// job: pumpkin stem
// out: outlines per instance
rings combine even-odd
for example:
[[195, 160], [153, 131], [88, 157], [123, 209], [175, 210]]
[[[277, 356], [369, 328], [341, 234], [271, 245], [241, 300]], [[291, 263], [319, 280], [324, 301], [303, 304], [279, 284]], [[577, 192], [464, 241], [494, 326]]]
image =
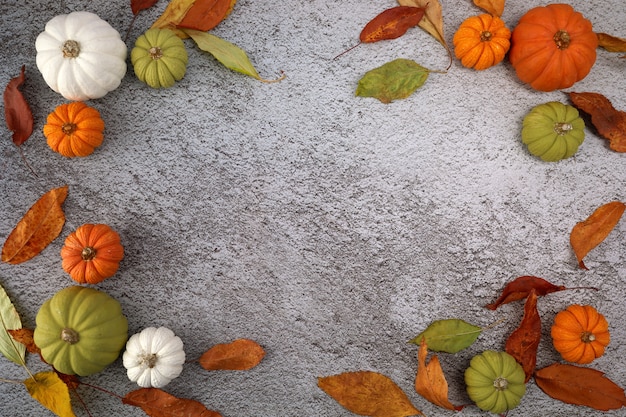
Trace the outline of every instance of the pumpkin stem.
[[590, 343], [596, 340], [595, 336], [592, 332], [586, 331], [581, 334], [581, 341], [585, 343]]
[[560, 30], [555, 33], [553, 39], [556, 45], [559, 49], [563, 50], [568, 48], [571, 40], [569, 35], [567, 31], [562, 30]]
[[568, 123], [560, 122], [556, 122], [554, 125], [554, 131], [559, 135], [564, 135], [568, 132], [572, 130], [573, 130], [573, 128], [572, 124]]
[[76, 331], [70, 328], [64, 328], [61, 333], [61, 339], [69, 344], [74, 344], [78, 342], [80, 340], [79, 335]]
[[493, 35], [492, 34], [490, 31], [483, 31], [480, 35], [480, 40], [484, 42], [485, 41], [490, 41]]
[[155, 47], [151, 47], [149, 51], [150, 55], [153, 60], [157, 60], [161, 58], [163, 55], [161, 48], [157, 47], [159, 46], [153, 46]]
[[95, 248], [89, 246], [84, 248], [83, 249], [81, 253], [81, 258], [85, 261], [89, 261], [95, 258], [96, 256], [97, 250], [96, 252]]
[[494, 380], [493, 385], [496, 390], [500, 391], [504, 391], [506, 390], [508, 386], [508, 382], [506, 378], [502, 377], [499, 377]]
[[146, 354], [142, 355], [141, 360], [141, 365], [145, 365], [149, 368], [154, 368], [158, 362], [158, 358], [157, 354], [153, 353], [151, 354]]
[[68, 122], [62, 125], [61, 129], [65, 135], [70, 135], [75, 132], [77, 127], [76, 124]]
[[66, 40], [62, 46], [62, 50], [64, 58], [75, 58], [79, 56], [80, 50], [80, 45], [77, 41], [71, 40]]

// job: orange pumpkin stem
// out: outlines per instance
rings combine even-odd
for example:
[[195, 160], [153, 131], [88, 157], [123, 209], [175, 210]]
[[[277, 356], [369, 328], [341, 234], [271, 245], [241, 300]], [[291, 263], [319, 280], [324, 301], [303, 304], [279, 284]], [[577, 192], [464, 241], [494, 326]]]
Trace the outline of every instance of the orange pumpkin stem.
[[80, 46], [78, 42], [73, 40], [66, 40], [62, 46], [62, 50], [64, 58], [77, 58], [80, 52]]
[[80, 338], [79, 339], [79, 334], [74, 330], [70, 328], [64, 328], [61, 333], [61, 339], [69, 344], [74, 344], [78, 342]]
[[590, 332], [586, 331], [581, 334], [581, 341], [585, 343], [590, 343], [596, 340], [596, 338], [594, 334]]
[[486, 41], [490, 41], [493, 35], [492, 34], [490, 31], [483, 31], [480, 36], [481, 41], [485, 42]]
[[84, 247], [81, 253], [81, 257], [84, 261], [88, 261], [93, 260], [96, 256], [97, 251], [92, 247]]
[[555, 34], [553, 38], [557, 48], [563, 50], [568, 48], [570, 44], [570, 38], [569, 33], [563, 30], [558, 30]]
[[151, 57], [153, 60], [157, 60], [161, 58], [163, 55], [161, 48], [157, 47], [159, 46], [155, 46], [151, 48], [150, 48], [149, 52]]
[[76, 124], [68, 122], [66, 123], [64, 123], [61, 128], [64, 134], [69, 135], [70, 135], [75, 132], [77, 127]]

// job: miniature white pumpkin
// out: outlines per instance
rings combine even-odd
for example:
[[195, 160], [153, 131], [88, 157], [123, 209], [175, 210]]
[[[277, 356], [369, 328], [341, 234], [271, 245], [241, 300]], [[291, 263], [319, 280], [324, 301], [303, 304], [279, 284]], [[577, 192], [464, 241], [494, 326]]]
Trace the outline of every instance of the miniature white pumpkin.
[[160, 388], [165, 386], [182, 372], [185, 356], [182, 340], [169, 329], [164, 327], [149, 327], [131, 336], [127, 342], [125, 351], [122, 358], [124, 366], [127, 370], [128, 378], [142, 387], [151, 387]]
[[127, 48], [118, 31], [95, 14], [90, 12], [80, 11], [54, 17], [46, 24], [44, 32], [40, 33], [36, 40], [36, 64], [46, 82], [53, 90], [69, 100], [78, 101], [99, 98], [118, 87], [126, 72]]

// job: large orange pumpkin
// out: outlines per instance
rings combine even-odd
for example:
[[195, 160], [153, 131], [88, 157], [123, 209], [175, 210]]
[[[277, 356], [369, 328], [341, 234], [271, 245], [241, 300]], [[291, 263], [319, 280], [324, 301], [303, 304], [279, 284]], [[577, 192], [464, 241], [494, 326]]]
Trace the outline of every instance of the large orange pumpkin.
[[124, 251], [119, 234], [106, 224], [86, 224], [81, 226], [67, 237], [64, 246], [61, 251], [62, 266], [72, 279], [79, 283], [95, 284], [115, 274], [124, 255]]
[[455, 56], [460, 59], [463, 66], [479, 70], [483, 70], [497, 64], [503, 60], [506, 53], [509, 49], [511, 32], [499, 17], [488, 14], [482, 14], [477, 16], [473, 16], [463, 21], [453, 38]]
[[530, 10], [521, 18], [517, 26], [513, 30], [509, 55], [510, 62], [515, 69], [518, 77], [524, 82], [530, 84], [532, 88], [542, 91], [551, 91], [570, 87], [587, 76], [596, 60], [597, 36], [593, 31], [591, 22], [569, 5], [565, 4], [551, 4], [543, 7], [537, 7]]
[[51, 149], [67, 157], [81, 157], [89, 155], [93, 152], [95, 148], [101, 145], [103, 138], [104, 123], [97, 109], [89, 106], [82, 102], [74, 102], [60, 105], [51, 113], [47, 116], [47, 123], [43, 128], [43, 132]]
[[556, 315], [551, 331], [554, 347], [566, 361], [582, 364], [586, 364], [590, 363], [595, 359], [603, 355], [605, 348], [610, 343], [610, 336], [607, 319], [593, 307], [588, 305], [579, 305], [575, 304], [570, 306]]

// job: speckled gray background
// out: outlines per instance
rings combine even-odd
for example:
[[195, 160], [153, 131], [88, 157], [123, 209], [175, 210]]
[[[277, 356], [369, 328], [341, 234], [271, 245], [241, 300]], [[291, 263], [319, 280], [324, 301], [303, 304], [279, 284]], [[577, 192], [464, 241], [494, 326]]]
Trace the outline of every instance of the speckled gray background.
[[[64, 205], [67, 221], [60, 237], [34, 259], [18, 266], [0, 264], [0, 281], [19, 311], [26, 327], [33, 327], [38, 306], [60, 289], [73, 283], [61, 268], [59, 252], [66, 236], [82, 223], [107, 223], [119, 232], [127, 253], [116, 276], [96, 286], [120, 300], [133, 333], [149, 326], [167, 326], [183, 339], [187, 356], [192, 360], [212, 345], [246, 337], [258, 341], [268, 353], [260, 366], [248, 372], [207, 372], [191, 362], [166, 391], [197, 400], [226, 417], [352, 416], [316, 386], [316, 377], [356, 370], [375, 370], [392, 378], [427, 416], [487, 415], [470, 406], [457, 415], [433, 406], [413, 391], [417, 347], [406, 343], [435, 319], [458, 317], [483, 327], [503, 318], [506, 322], [484, 333], [472, 347], [455, 355], [440, 355], [454, 404], [467, 403], [461, 376], [471, 356], [485, 349], [500, 349], [521, 318], [522, 303], [507, 305], [495, 312], [484, 309], [507, 282], [520, 275], [539, 275], [557, 284], [599, 287], [599, 291], [567, 291], [539, 300], [544, 326], [538, 361], [540, 368], [560, 359], [549, 340], [549, 326], [555, 313], [571, 303], [591, 303], [609, 318], [613, 339], [604, 356], [592, 365], [622, 386], [626, 385], [626, 326], [622, 323], [626, 291], [625, 220], [585, 259], [590, 271], [579, 270], [569, 244], [569, 230], [604, 202], [626, 200], [624, 156], [613, 152], [592, 129], [574, 159], [547, 164], [528, 154], [519, 137], [522, 118], [532, 106], [552, 100], [568, 102], [564, 92], [539, 93], [520, 84], [508, 62], [481, 73], [462, 68], [456, 60], [447, 74], [432, 74], [426, 84], [409, 99], [384, 106], [376, 100], [353, 97], [357, 81], [366, 71], [402, 56], [434, 70], [447, 67], [445, 49], [420, 29], [411, 29], [402, 39], [361, 46], [335, 61], [331, 58], [356, 42], [363, 24], [395, 2], [380, 0], [238, 0], [232, 15], [213, 32], [245, 49], [264, 78], [275, 78], [284, 70], [286, 80], [268, 85], [228, 70], [186, 40], [190, 61], [186, 77], [170, 90], [152, 90], [138, 81], [130, 67], [119, 89], [89, 103], [99, 109], [106, 124], [105, 143], [86, 159], [66, 159], [49, 150], [41, 132], [47, 114], [66, 100], [47, 87], [35, 65], [34, 40], [49, 19], [62, 12], [85, 10], [94, 12], [125, 34], [132, 17], [128, 1], [84, 1], [1, 0], [2, 87], [26, 65], [25, 93], [35, 116], [35, 132], [22, 149], [39, 178], [35, 178], [24, 165], [4, 123], [0, 123], [0, 238], [2, 242], [25, 212], [47, 189], [69, 184], [69, 195]], [[597, 91], [609, 97], [617, 108], [626, 109], [626, 60], [600, 49], [592, 74], [568, 91]], [[600, 413], [556, 402], [529, 383], [527, 396], [511, 416], [624, 416], [624, 411]], [[621, 0], [569, 1], [594, 22], [595, 30], [625, 37], [626, 10]], [[0, 382], [2, 416], [50, 416], [21, 386]], [[140, 416], [144, 413], [92, 388], [82, 387], [78, 390], [93, 416]], [[85, 381], [122, 395], [134, 389], [119, 361]], [[463, 19], [481, 12], [468, 1], [443, 1], [447, 41]], [[167, 3], [163, 1], [139, 15], [127, 46], [160, 15]], [[544, 2], [529, 0], [507, 4], [503, 17], [511, 28], [528, 8]], [[0, 378], [25, 379], [23, 369], [0, 357]], [[33, 371], [47, 369], [34, 357], [27, 362]], [[88, 415], [77, 405], [77, 416]]]

